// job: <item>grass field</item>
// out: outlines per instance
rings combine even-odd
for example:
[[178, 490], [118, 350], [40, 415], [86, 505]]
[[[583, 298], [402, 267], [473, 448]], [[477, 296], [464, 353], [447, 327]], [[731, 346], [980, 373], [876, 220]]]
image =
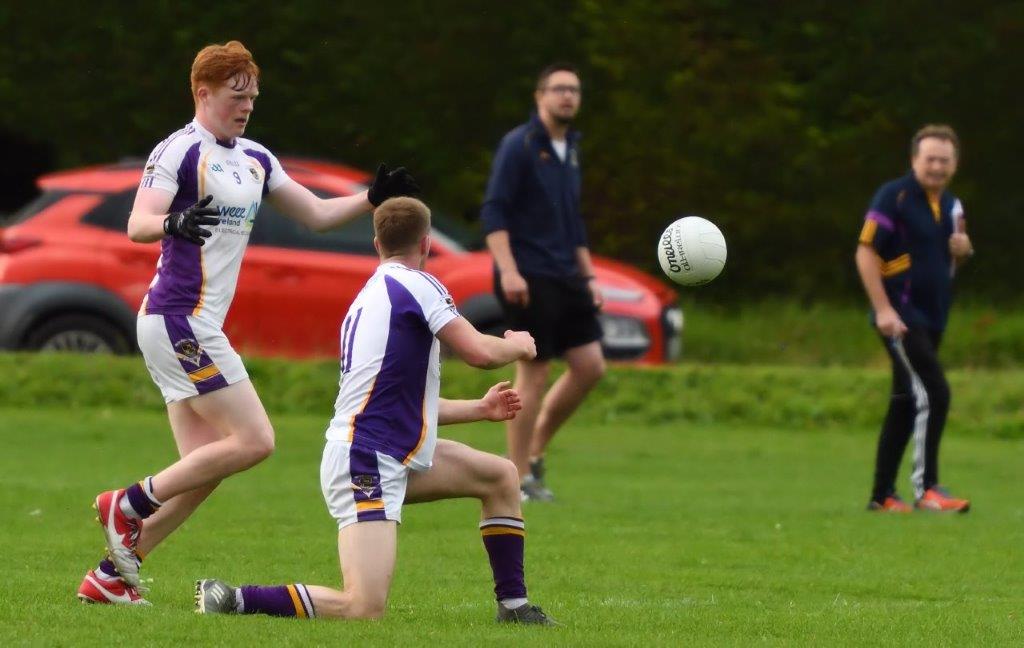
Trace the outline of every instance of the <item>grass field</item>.
[[[129, 482], [165, 464], [174, 452], [162, 412], [123, 409], [0, 407], [0, 546], [4, 547], [7, 583], [0, 598], [0, 645], [344, 645], [497, 645], [499, 641], [519, 645], [896, 645], [900, 646], [1021, 645], [1024, 637], [1024, 481], [1020, 477], [1024, 439], [950, 434], [944, 445], [944, 481], [975, 500], [975, 508], [968, 516], [882, 516], [865, 513], [875, 429], [866, 427], [809, 430], [730, 424], [653, 423], [642, 425], [578, 420], [564, 431], [548, 460], [559, 503], [528, 506], [527, 574], [531, 598], [566, 625], [555, 629], [497, 627], [491, 620], [494, 612], [489, 571], [476, 527], [476, 503], [462, 501], [407, 507], [400, 535], [399, 562], [387, 618], [380, 622], [308, 622], [260, 617], [196, 617], [191, 610], [192, 581], [213, 575], [238, 583], [338, 583], [334, 527], [321, 502], [317, 474], [325, 416], [277, 415], [278, 451], [267, 463], [227, 481], [190, 522], [147, 560], [143, 577], [150, 577], [152, 608], [130, 609], [79, 605], [73, 596], [82, 575], [101, 555], [102, 541], [88, 504], [97, 491]], [[446, 429], [447, 435], [496, 452], [503, 448], [501, 426], [477, 425]]]

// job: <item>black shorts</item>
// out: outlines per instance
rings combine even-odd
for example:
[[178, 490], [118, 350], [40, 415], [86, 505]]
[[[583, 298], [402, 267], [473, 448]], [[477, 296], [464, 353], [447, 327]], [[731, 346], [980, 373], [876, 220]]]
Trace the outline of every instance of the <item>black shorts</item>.
[[523, 307], [507, 303], [500, 287], [500, 275], [495, 271], [494, 280], [494, 291], [504, 311], [506, 323], [510, 329], [528, 331], [535, 339], [538, 353], [537, 360], [546, 360], [562, 356], [568, 350], [602, 339], [602, 330], [587, 282], [581, 278], [560, 278], [535, 276], [525, 277], [529, 292], [528, 307]]

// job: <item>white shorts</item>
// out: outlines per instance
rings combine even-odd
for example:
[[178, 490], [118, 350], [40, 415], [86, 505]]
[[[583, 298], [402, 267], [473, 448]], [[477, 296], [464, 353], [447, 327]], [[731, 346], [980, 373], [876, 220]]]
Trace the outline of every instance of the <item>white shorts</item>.
[[339, 530], [355, 522], [386, 520], [401, 522], [401, 510], [405, 497], [410, 468], [391, 456], [353, 445], [346, 441], [328, 440], [324, 449], [321, 467], [321, 487], [329, 512], [337, 522]]
[[137, 319], [137, 340], [148, 370], [167, 403], [181, 400], [207, 393], [247, 379], [248, 375], [240, 356], [234, 350], [222, 330], [215, 324], [194, 316], [147, 314]]

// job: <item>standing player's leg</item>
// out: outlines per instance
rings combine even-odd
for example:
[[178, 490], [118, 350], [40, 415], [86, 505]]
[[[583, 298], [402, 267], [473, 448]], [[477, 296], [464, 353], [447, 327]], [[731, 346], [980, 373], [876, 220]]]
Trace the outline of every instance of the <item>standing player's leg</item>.
[[507, 421], [506, 426], [509, 458], [516, 467], [521, 478], [529, 475], [530, 449], [538, 416], [541, 410], [544, 393], [550, 373], [550, 361], [546, 360], [517, 361], [514, 387], [520, 395], [522, 409], [515, 418]]
[[[219, 480], [180, 494], [164, 502], [158, 511], [148, 518], [141, 533], [137, 550], [141, 557], [150, 554], [153, 549], [183, 523], [213, 491], [220, 484]], [[180, 457], [185, 457], [199, 448], [224, 438], [229, 432], [219, 430], [201, 417], [193, 410], [187, 400], [168, 404], [168, 416]]]
[[130, 584], [138, 585], [138, 559], [136, 551], [144, 520], [157, 512], [164, 501], [201, 487], [214, 485], [223, 478], [259, 463], [273, 452], [274, 444], [273, 428], [250, 381], [246, 379], [217, 390], [187, 399], [188, 406], [213, 428], [224, 433], [223, 437], [199, 447], [160, 472], [120, 490], [103, 492], [97, 497], [96, 505], [105, 534], [110, 558], [123, 578]]
[[892, 362], [892, 379], [889, 406], [882, 426], [877, 445], [873, 488], [868, 510], [886, 510], [896, 512], [909, 512], [911, 508], [898, 497], [895, 488], [895, 479], [907, 444], [913, 432], [916, 407], [910, 376], [899, 353], [898, 341], [892, 338], [881, 338]]
[[[190, 515], [216, 487], [215, 483], [186, 492], [171, 499], [149, 518], [140, 533], [136, 552], [140, 562], [146, 556]], [[143, 601], [134, 587], [126, 584], [110, 559], [103, 558], [96, 569], [87, 572], [79, 589], [78, 596], [83, 601], [97, 603], [124, 603], [135, 604]], [[184, 456], [201, 446], [219, 440], [223, 435], [201, 418], [188, 405], [186, 400], [168, 404], [168, 416], [180, 456]]]
[[950, 389], [937, 355], [939, 339], [938, 333], [914, 329], [903, 340], [902, 351], [911, 379], [925, 405], [924, 414], [919, 410], [915, 423], [914, 438], [914, 467], [911, 477], [915, 492], [915, 504], [918, 509], [942, 511], [967, 512], [971, 506], [968, 500], [952, 497], [939, 485], [938, 472], [938, 452], [950, 405]]
[[538, 415], [532, 440], [530, 452], [532, 458], [542, 458], [548, 445], [558, 430], [576, 410], [590, 392], [600, 381], [606, 371], [606, 365], [600, 343], [596, 341], [566, 350], [564, 357], [567, 364], [567, 369], [554, 384], [545, 396]]
[[494, 592], [498, 601], [498, 621], [550, 625], [555, 624], [540, 608], [528, 602], [524, 571], [525, 529], [521, 511], [518, 470], [510, 461], [449, 440], [438, 439], [431, 470], [410, 473], [405, 502], [411, 504], [452, 498], [473, 497], [481, 500], [481, 535], [491, 566], [495, 584]]

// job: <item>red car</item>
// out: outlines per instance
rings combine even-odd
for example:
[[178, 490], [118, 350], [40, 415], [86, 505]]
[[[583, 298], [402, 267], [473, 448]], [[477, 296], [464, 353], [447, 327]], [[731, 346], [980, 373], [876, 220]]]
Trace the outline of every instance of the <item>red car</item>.
[[[133, 244], [124, 233], [143, 165], [137, 161], [50, 174], [37, 181], [43, 194], [0, 229], [0, 349], [27, 349], [126, 352], [135, 350], [135, 315], [153, 277], [160, 244]], [[379, 263], [372, 244], [372, 220], [363, 217], [343, 228], [325, 234], [308, 231], [264, 202], [256, 219], [225, 329], [239, 353], [296, 358], [335, 357], [339, 343], [339, 324], [352, 300]], [[674, 292], [651, 276], [625, 264], [597, 256], [594, 269], [606, 297], [603, 344], [608, 358], [656, 364], [678, 356], [683, 317]], [[502, 331], [501, 311], [492, 293], [492, 262], [487, 253], [467, 251], [443, 218], [435, 215], [432, 250], [427, 268], [449, 288], [462, 314], [483, 331]], [[291, 177], [325, 198], [363, 191], [368, 174], [336, 164], [285, 157], [281, 162]]]

